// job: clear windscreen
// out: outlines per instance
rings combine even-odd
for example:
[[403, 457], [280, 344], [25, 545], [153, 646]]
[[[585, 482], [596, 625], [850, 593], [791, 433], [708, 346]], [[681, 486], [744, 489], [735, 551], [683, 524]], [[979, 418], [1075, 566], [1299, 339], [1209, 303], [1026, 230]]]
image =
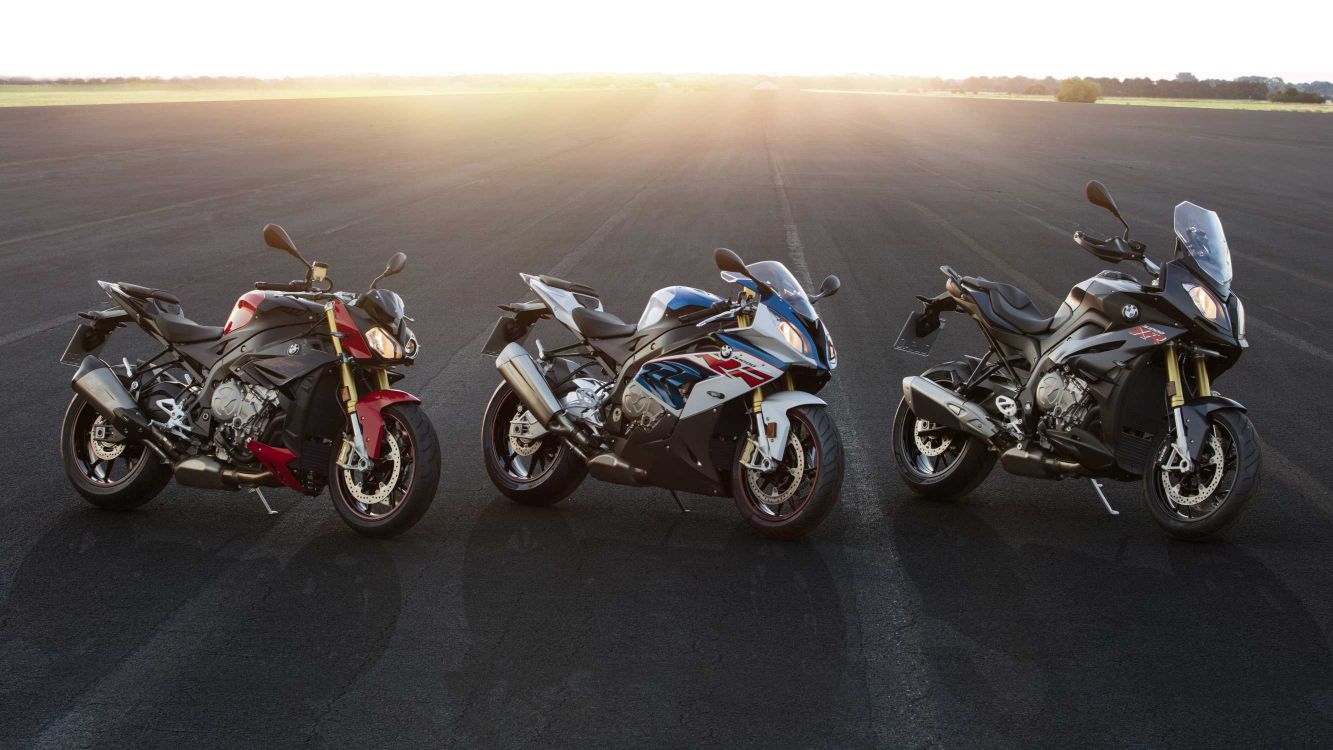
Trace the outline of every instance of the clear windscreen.
[[1182, 202], [1174, 210], [1174, 229], [1176, 236], [1184, 250], [1195, 262], [1202, 271], [1223, 286], [1230, 286], [1233, 274], [1229, 249], [1219, 217], [1214, 211], [1208, 210], [1189, 202]]
[[771, 287], [780, 298], [793, 308], [795, 312], [809, 320], [817, 320], [817, 314], [806, 292], [790, 271], [782, 263], [775, 261], [763, 261], [747, 265], [747, 268], [754, 277]]

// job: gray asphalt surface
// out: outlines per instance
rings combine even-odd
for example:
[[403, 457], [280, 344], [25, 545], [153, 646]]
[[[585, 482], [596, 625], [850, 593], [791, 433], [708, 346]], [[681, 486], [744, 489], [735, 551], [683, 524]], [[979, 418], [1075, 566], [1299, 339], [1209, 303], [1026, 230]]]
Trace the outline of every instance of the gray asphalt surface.
[[[426, 747], [1317, 746], [1333, 745], [1333, 625], [1328, 373], [1332, 360], [1333, 118], [1310, 115], [804, 93], [659, 91], [0, 109], [0, 392], [9, 395], [0, 441], [0, 747]], [[890, 348], [916, 293], [937, 293], [940, 264], [1023, 286], [1044, 309], [1103, 266], [1068, 239], [1076, 226], [1110, 234], [1114, 220], [1082, 199], [1090, 178], [1103, 179], [1157, 257], [1169, 252], [1171, 208], [1185, 198], [1220, 212], [1235, 256], [1236, 289], [1247, 302], [1252, 350], [1217, 388], [1247, 403], [1264, 441], [1262, 498], [1224, 544], [1173, 544], [1153, 529], [1136, 485], [1107, 485], [1120, 517], [1108, 517], [1086, 483], [1020, 480], [997, 473], [964, 503], [916, 502], [894, 473], [887, 436], [902, 377], [928, 364]], [[260, 227], [277, 221], [346, 288], [362, 288], [395, 250], [409, 254], [409, 270], [390, 285], [405, 296], [424, 350], [403, 386], [423, 397], [446, 447], [440, 495], [418, 528], [392, 543], [360, 540], [338, 520], [328, 500], [271, 492], [280, 516], [267, 517], [252, 496], [168, 488], [158, 500], [128, 515], [95, 511], [68, 488], [58, 462], [57, 433], [72, 370], [57, 364], [77, 311], [108, 305], [95, 280], [125, 280], [180, 292], [193, 319], [218, 325], [251, 281], [291, 279], [296, 264], [261, 244]], [[526, 297], [517, 272], [552, 273], [596, 286], [612, 310], [633, 321], [654, 289], [679, 282], [722, 291], [709, 251], [718, 246], [785, 262], [813, 280], [839, 273], [844, 290], [821, 306], [842, 356], [829, 399], [850, 456], [840, 508], [810, 540], [782, 545], [753, 538], [728, 502], [687, 496], [698, 513], [683, 517], [665, 492], [589, 484], [553, 510], [522, 509], [490, 487], [477, 445], [481, 411], [498, 375], [478, 351], [502, 303]], [[958, 318], [935, 345], [940, 358], [977, 351], [980, 338]], [[147, 336], [123, 329], [105, 353], [135, 355]]]

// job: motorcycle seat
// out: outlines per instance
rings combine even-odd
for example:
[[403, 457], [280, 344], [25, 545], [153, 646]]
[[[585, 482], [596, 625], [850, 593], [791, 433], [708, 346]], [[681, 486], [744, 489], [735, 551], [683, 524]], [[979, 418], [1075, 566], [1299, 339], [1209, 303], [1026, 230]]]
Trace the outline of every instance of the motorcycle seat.
[[217, 340], [223, 335], [224, 328], [220, 327], [200, 325], [178, 313], [165, 313], [156, 317], [155, 322], [159, 331], [168, 342], [176, 344], [185, 343], [196, 343]]
[[600, 299], [600, 295], [592, 288], [586, 285], [561, 279], [556, 277], [545, 275], [541, 275], [537, 277], [541, 282], [549, 286], [576, 294], [580, 294]]
[[1034, 335], [1049, 332], [1054, 316], [1043, 316], [1027, 294], [1017, 287], [1007, 284], [969, 276], [962, 279], [965, 285], [988, 291], [993, 310], [1000, 319], [1026, 334]]
[[584, 307], [575, 307], [571, 313], [571, 317], [580, 334], [589, 339], [602, 339], [626, 337], [636, 332], [636, 326], [625, 322], [613, 314]]

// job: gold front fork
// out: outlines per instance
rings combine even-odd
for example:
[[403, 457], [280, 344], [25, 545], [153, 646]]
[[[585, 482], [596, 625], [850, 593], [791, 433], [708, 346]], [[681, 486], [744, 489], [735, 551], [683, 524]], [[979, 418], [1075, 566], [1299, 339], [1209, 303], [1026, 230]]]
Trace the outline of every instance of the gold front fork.
[[390, 385], [388, 378], [387, 368], [380, 368], [376, 370], [377, 382], [377, 388], [380, 390], [388, 390]]
[[1166, 345], [1165, 353], [1168, 382], [1168, 394], [1170, 398], [1170, 405], [1173, 410], [1184, 404], [1184, 391], [1175, 344], [1171, 343]]
[[1199, 395], [1204, 397], [1212, 395], [1210, 380], [1207, 368], [1205, 356], [1201, 355], [1196, 355], [1195, 361], [1196, 371], [1196, 378]]
[[333, 303], [329, 303], [326, 307], [326, 316], [332, 339], [334, 351], [339, 360], [341, 377], [344, 390], [344, 402], [347, 413], [355, 420], [354, 414], [357, 401], [357, 392], [351, 369], [344, 354], [335, 319]]

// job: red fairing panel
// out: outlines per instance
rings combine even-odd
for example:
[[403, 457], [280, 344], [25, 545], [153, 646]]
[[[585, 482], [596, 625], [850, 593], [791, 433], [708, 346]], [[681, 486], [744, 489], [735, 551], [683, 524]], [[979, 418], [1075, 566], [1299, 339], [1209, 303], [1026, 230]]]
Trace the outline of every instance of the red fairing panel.
[[379, 459], [384, 422], [381, 412], [387, 406], [401, 402], [420, 403], [420, 399], [406, 392], [393, 389], [386, 389], [373, 392], [359, 397], [356, 406], [356, 412], [361, 428], [368, 456], [372, 459]]
[[223, 333], [228, 334], [248, 324], [253, 318], [259, 306], [266, 299], [263, 291], [251, 291], [244, 294], [237, 300], [231, 313], [225, 324]]
[[342, 346], [348, 354], [357, 359], [369, 359], [373, 356], [370, 348], [349, 312], [341, 301], [334, 301], [334, 320], [339, 332], [343, 334]]
[[296, 459], [296, 455], [289, 450], [280, 447], [272, 446], [251, 440], [247, 444], [247, 448], [256, 458], [264, 468], [271, 472], [282, 484], [298, 491], [304, 492], [305, 488], [289, 468], [289, 464]]

